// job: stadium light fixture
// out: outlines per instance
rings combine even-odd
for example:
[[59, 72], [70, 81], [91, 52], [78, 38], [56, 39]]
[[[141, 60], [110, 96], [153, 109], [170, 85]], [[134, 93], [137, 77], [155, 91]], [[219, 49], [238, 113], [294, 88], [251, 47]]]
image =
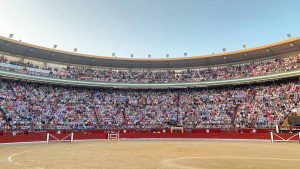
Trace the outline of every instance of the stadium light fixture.
[[225, 52], [226, 52], [226, 48], [223, 48], [222, 51]]
[[166, 54], [166, 58], [169, 58], [169, 54]]
[[184, 56], [187, 57], [187, 53], [184, 53]]
[[292, 36], [291, 34], [287, 34], [287, 36], [289, 39], [293, 37]]
[[247, 45], [245, 43], [243, 46], [243, 49], [246, 49], [247, 47]]
[[77, 48], [74, 48], [74, 52], [77, 52]]
[[134, 54], [131, 54], [131, 58], [135, 57], [134, 56]]
[[13, 38], [14, 34], [9, 34], [9, 38]]
[[112, 53], [112, 56], [115, 57], [116, 55], [116, 53]]
[[57, 45], [53, 45], [53, 48], [56, 49], [57, 47]]
[[151, 58], [151, 54], [148, 54], [148, 58]]

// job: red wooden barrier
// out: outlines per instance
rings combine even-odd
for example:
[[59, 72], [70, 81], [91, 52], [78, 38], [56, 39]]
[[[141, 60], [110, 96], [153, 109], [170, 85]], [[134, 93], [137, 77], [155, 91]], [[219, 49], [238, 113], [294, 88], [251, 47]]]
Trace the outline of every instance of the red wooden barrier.
[[[222, 139], [270, 139], [270, 129], [264, 129], [256, 130], [254, 133], [252, 129], [245, 129], [234, 131], [226, 131], [218, 129], [210, 129], [209, 131], [205, 129], [194, 129], [189, 132], [181, 133], [171, 133], [166, 130], [150, 130], [146, 131], [140, 130], [120, 130], [120, 138], [129, 138], [127, 139], [134, 138], [201, 138]], [[62, 130], [58, 132], [57, 130], [51, 130], [47, 131], [32, 132], [24, 131], [20, 131], [16, 133], [8, 132], [1, 132], [0, 137], [0, 143], [19, 142], [45, 141], [46, 141], [46, 135], [48, 132], [55, 135], [58, 138], [62, 138], [71, 133], [72, 132], [74, 133], [74, 140], [93, 139], [107, 139], [108, 130], [93, 130], [73, 131], [68, 131]]]

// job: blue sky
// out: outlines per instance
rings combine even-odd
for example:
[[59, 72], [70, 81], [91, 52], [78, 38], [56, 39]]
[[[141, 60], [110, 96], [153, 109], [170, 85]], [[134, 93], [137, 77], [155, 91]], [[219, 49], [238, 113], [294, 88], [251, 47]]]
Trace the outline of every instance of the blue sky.
[[103, 56], [110, 56], [114, 52], [120, 57], [129, 57], [132, 52], [135, 57], [146, 57], [150, 54], [154, 57], [165, 57], [166, 52], [172, 57], [182, 56], [186, 51], [189, 56], [202, 55], [213, 53], [220, 53], [224, 47], [229, 51], [241, 49], [243, 44], [247, 44], [249, 48], [286, 39], [286, 34], [290, 33], [293, 37], [300, 36], [300, 0], [294, 0], [0, 0], [0, 36], [7, 36], [11, 33], [15, 34], [14, 39], [48, 47], [57, 44], [59, 49], [71, 51], [76, 47], [80, 53], [85, 53]]

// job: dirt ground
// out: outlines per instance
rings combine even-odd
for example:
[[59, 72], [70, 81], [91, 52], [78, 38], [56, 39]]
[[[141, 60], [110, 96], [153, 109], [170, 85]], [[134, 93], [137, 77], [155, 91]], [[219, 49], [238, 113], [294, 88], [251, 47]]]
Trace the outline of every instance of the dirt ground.
[[105, 141], [83, 142], [46, 144], [18, 145], [0, 146], [0, 169], [300, 169], [300, 143], [281, 143], [259, 142], [223, 141], [184, 140], [182, 141], [131, 141], [122, 140], [118, 142], [114, 141], [109, 142]]

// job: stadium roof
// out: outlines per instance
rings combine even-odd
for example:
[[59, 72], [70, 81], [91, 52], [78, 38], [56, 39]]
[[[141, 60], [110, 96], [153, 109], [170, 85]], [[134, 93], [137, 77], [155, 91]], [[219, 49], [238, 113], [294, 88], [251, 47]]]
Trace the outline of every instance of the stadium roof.
[[257, 47], [230, 52], [200, 56], [199, 56], [168, 58], [121, 58], [102, 56], [91, 55], [65, 51], [43, 47], [7, 38], [0, 36], [0, 51], [31, 58], [34, 59], [45, 60], [53, 62], [58, 62], [66, 64], [86, 65], [103, 67], [122, 68], [182, 68], [214, 65], [221, 64], [226, 64], [230, 63], [247, 61], [257, 59], [265, 58], [277, 55], [280, 55], [293, 52], [300, 51], [300, 37], [290, 39], [279, 42]]

